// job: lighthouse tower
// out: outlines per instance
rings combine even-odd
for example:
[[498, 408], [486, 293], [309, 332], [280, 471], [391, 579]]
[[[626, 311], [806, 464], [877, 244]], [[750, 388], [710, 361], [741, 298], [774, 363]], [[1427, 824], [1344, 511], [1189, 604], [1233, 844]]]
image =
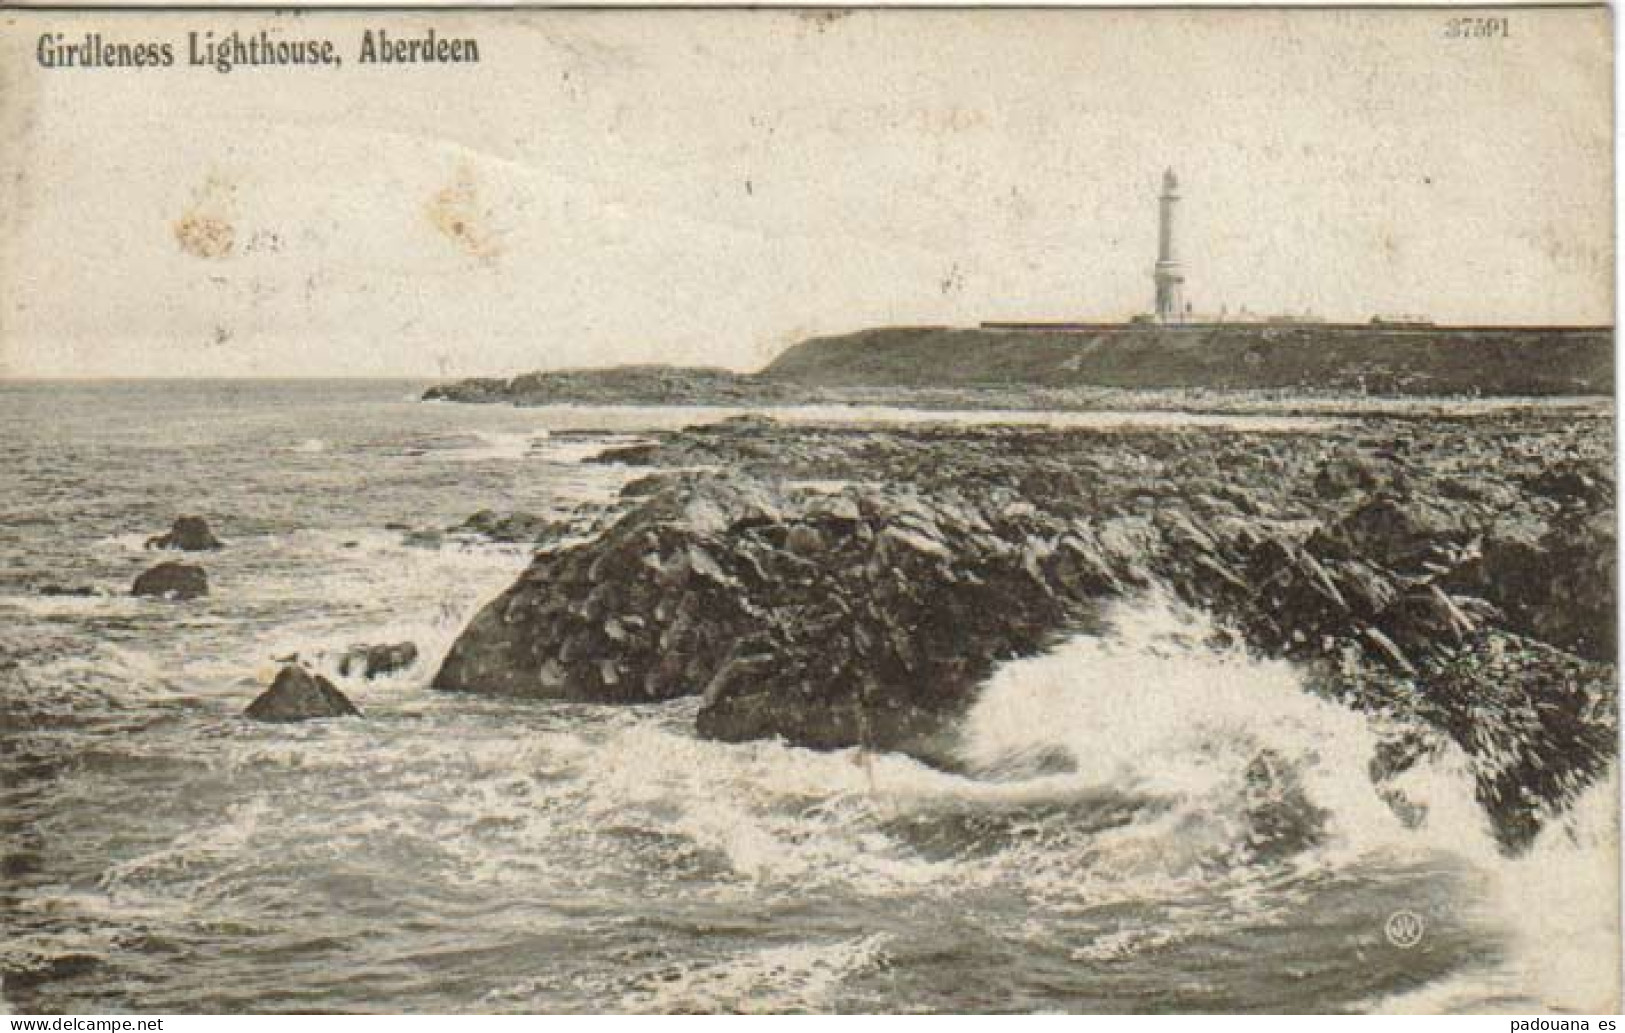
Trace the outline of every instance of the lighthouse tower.
[[1177, 255], [1175, 236], [1175, 211], [1179, 198], [1177, 178], [1171, 168], [1165, 171], [1159, 203], [1160, 213], [1158, 260], [1154, 271], [1155, 293], [1155, 310], [1157, 321], [1164, 324], [1175, 324], [1183, 322], [1187, 311], [1183, 294], [1184, 274]]

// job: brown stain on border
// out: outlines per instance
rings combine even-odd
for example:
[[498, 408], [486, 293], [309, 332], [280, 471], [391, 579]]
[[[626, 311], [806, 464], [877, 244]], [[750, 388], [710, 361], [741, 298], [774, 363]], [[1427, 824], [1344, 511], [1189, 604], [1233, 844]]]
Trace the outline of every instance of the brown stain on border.
[[222, 175], [211, 173], [195, 191], [191, 207], [171, 225], [172, 232], [182, 251], [199, 259], [218, 260], [230, 256], [236, 245], [236, 230], [229, 216], [229, 209], [236, 187]]

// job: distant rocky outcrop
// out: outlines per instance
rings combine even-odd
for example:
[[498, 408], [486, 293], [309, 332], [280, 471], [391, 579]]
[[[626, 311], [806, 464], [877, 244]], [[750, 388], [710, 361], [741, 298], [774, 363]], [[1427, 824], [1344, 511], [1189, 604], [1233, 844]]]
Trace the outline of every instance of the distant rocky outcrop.
[[251, 719], [266, 722], [295, 722], [314, 719], [362, 715], [360, 710], [326, 678], [297, 665], [290, 664], [281, 668], [271, 686], [248, 705], [243, 715]]
[[209, 589], [206, 571], [200, 566], [172, 561], [168, 561], [157, 565], [138, 576], [132, 585], [132, 595], [139, 596], [183, 600], [207, 596]]
[[199, 516], [181, 516], [176, 519], [167, 533], [147, 539], [145, 548], [185, 551], [211, 551], [223, 548], [223, 543], [215, 537], [205, 519]]
[[509, 395], [509, 380], [500, 378], [478, 377], [469, 378], [443, 385], [437, 385], [428, 389], [423, 396], [424, 401], [451, 401], [469, 403], [485, 403], [508, 402], [513, 400]]
[[[1447, 739], [1473, 759], [1482, 800], [1508, 843], [1527, 842], [1543, 816], [1592, 782], [1613, 756], [1614, 715], [1612, 482], [1593, 427], [1488, 421], [1446, 426], [1403, 423], [1289, 435], [1180, 431], [1106, 433], [1013, 428], [872, 430], [746, 422], [695, 428], [637, 447], [640, 463], [731, 471], [657, 475], [641, 484], [621, 517], [594, 539], [546, 546], [518, 582], [481, 611], [454, 645], [433, 683], [448, 690], [629, 704], [699, 694], [698, 731], [726, 741], [778, 737], [803, 746], [894, 748], [949, 765], [954, 725], [998, 662], [1041, 653], [1061, 636], [1094, 628], [1103, 602], [1139, 592], [1166, 592], [1213, 615], [1223, 632], [1261, 654], [1299, 662], [1319, 691], [1356, 709], [1383, 713], [1411, 732], [1383, 763], [1390, 775]], [[1579, 477], [1544, 477], [1550, 455], [1581, 453]]]
[[408, 640], [390, 644], [360, 644], [352, 646], [341, 655], [338, 661], [338, 673], [345, 677], [354, 676], [369, 679], [399, 672], [413, 666], [420, 656], [416, 644]]

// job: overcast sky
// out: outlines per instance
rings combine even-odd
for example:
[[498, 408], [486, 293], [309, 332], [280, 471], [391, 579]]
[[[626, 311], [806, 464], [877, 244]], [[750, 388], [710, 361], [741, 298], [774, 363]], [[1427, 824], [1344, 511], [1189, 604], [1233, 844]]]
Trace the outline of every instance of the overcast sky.
[[[1125, 318], [1150, 307], [1159, 176], [1171, 164], [1184, 182], [1180, 232], [1189, 299], [1198, 310], [1311, 311], [1337, 320], [1416, 312], [1442, 322], [1612, 322], [1611, 40], [1603, 11], [1517, 9], [1507, 39], [1448, 39], [1449, 11], [859, 12], [835, 19], [784, 12], [510, 12], [301, 16], [8, 14], [1, 44], [0, 376], [473, 375], [637, 360], [756, 368], [802, 337], [880, 324]], [[182, 61], [187, 29], [333, 38], [343, 69], [42, 71], [33, 55], [41, 31], [172, 41]], [[479, 40], [480, 65], [382, 68], [355, 62], [363, 28], [411, 34], [426, 28]]]

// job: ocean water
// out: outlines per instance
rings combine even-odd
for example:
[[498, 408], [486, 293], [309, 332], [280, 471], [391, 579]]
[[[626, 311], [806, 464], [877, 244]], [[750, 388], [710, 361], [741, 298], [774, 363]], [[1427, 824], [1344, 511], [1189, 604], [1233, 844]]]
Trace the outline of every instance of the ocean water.
[[[1200, 618], [1156, 597], [1129, 601], [1109, 615], [1110, 631], [999, 669], [961, 729], [966, 774], [947, 774], [895, 755], [700, 742], [691, 734], [694, 701], [631, 709], [484, 700], [427, 688], [438, 660], [469, 616], [526, 565], [524, 549], [456, 540], [413, 546], [399, 528], [446, 528], [482, 507], [557, 514], [605, 499], [638, 470], [581, 464], [603, 441], [557, 435], [586, 427], [618, 437], [728, 412], [427, 405], [399, 381], [0, 385], [0, 961], [4, 1006], [24, 1012], [399, 1011], [1589, 1011], [1618, 1004], [1617, 782], [1600, 785], [1520, 859], [1497, 854], [1459, 764], [1448, 756], [1407, 776], [1403, 791], [1428, 817], [1407, 829], [1376, 795], [1365, 773], [1377, 732], [1365, 719], [1304, 694], [1293, 669], [1211, 649]], [[417, 642], [425, 662], [373, 683], [333, 676], [367, 716], [293, 726], [257, 725], [238, 716], [285, 656], [402, 639]], [[187, 604], [129, 598], [130, 580], [157, 559], [141, 545], [181, 513], [204, 513], [228, 548], [205, 556], [212, 594]], [[1290, 777], [1289, 799], [1262, 799], [1253, 773], [1261, 759]], [[1418, 943], [1394, 944], [1384, 928], [1402, 910], [1426, 923]], [[42, 596], [45, 584], [105, 590], [90, 598]], [[799, 418], [881, 418], [842, 410]]]

